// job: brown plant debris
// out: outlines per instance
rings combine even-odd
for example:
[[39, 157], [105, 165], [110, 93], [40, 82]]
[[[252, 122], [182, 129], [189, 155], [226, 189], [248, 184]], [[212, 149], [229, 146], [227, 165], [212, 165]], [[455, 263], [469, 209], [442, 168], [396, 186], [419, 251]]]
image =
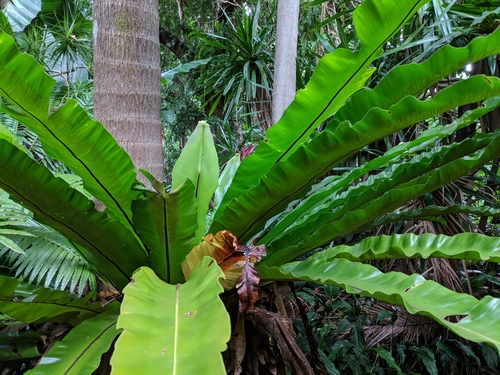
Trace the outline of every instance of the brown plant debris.
[[[260, 308], [256, 308], [247, 312], [249, 320], [254, 324], [254, 334], [258, 333], [267, 337], [267, 344], [270, 345], [276, 344], [279, 354], [276, 365], [277, 367], [273, 373], [282, 374], [286, 373], [285, 367], [289, 369], [292, 374], [303, 375], [314, 375], [314, 371], [308, 362], [304, 354], [298, 346], [295, 340], [293, 328], [290, 319], [281, 316], [275, 313]], [[251, 372], [255, 374], [264, 374], [260, 371], [258, 372]], [[258, 362], [258, 357], [253, 359]], [[254, 367], [259, 367], [255, 362]]]

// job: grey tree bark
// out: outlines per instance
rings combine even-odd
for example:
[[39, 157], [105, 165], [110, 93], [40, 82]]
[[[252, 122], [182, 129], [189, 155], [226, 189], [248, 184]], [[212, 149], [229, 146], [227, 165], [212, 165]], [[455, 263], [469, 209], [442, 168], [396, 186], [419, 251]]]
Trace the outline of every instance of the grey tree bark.
[[[139, 2], [124, 0], [94, 0], [93, 5], [94, 82], [94, 118], [100, 121], [130, 155], [136, 167], [148, 170], [159, 180], [163, 180], [163, 148], [161, 118], [161, 98], [158, 0], [146, 0]], [[145, 181], [142, 175], [138, 174], [140, 180]]]
[[296, 90], [296, 64], [297, 50], [298, 24], [300, 0], [279, 0], [277, 12], [277, 26], [275, 54], [274, 80], [272, 102], [272, 117], [273, 123], [276, 123], [281, 117], [287, 106], [293, 101]]

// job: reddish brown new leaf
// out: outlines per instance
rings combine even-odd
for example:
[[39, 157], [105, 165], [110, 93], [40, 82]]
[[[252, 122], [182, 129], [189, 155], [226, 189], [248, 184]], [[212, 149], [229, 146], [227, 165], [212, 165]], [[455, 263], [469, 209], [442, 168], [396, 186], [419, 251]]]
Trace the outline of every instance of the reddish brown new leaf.
[[[229, 264], [233, 264], [243, 259], [243, 254], [235, 253], [239, 246], [236, 237], [228, 231], [219, 231], [216, 235], [208, 234], [204, 237], [202, 242], [197, 246], [187, 255], [186, 260], [182, 263], [182, 267], [185, 278], [189, 279], [191, 273], [204, 256], [212, 256], [225, 274], [226, 279], [221, 282], [222, 286], [227, 290], [231, 289], [234, 285], [240, 274], [238, 270], [235, 271], [231, 269], [225, 264], [223, 262], [230, 260]], [[236, 260], [231, 258], [236, 256]]]
[[182, 269], [187, 280], [192, 271], [205, 255], [212, 256], [225, 274], [226, 279], [221, 281], [221, 284], [225, 290], [229, 290], [233, 288], [240, 277], [245, 266], [249, 262], [254, 263], [260, 261], [261, 257], [265, 255], [265, 249], [264, 245], [253, 247], [242, 246], [238, 244], [237, 238], [227, 230], [219, 231], [216, 235], [209, 234], [204, 237], [202, 243], [194, 248], [188, 255], [182, 265]]

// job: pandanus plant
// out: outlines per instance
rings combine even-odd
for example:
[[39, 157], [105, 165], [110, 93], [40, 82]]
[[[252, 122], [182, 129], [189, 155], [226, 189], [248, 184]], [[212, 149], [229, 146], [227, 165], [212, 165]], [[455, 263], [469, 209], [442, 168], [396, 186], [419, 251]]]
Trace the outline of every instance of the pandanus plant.
[[[417, 98], [433, 84], [474, 61], [500, 53], [500, 30], [476, 39], [463, 48], [444, 47], [422, 63], [399, 66], [388, 73], [373, 90], [362, 88], [374, 70], [371, 66], [390, 37], [408, 22], [425, 0], [367, 0], [352, 14], [360, 45], [355, 52], [340, 48], [322, 58], [306, 88], [299, 91], [279, 122], [270, 128], [254, 152], [243, 160], [233, 159], [219, 177], [216, 153], [207, 123], [200, 123], [176, 163], [170, 192], [146, 171], [141, 171], [150, 181], [154, 191], [137, 182], [133, 162], [99, 122], [93, 121], [73, 99], [49, 115], [49, 98], [54, 82], [32, 58], [19, 52], [10, 36], [0, 34], [0, 81], [1, 109], [36, 133], [48, 155], [66, 164], [83, 182], [85, 190], [105, 205], [105, 212], [96, 211], [93, 201], [29, 157], [4, 128], [0, 132], [0, 188], [33, 213], [35, 219], [59, 232], [101, 278], [112, 284], [125, 297], [104, 306], [92, 302], [92, 292], [81, 299], [60, 291], [41, 289], [27, 296], [15, 291], [20, 281], [1, 275], [0, 312], [25, 323], [64, 322], [75, 326], [65, 338], [44, 355], [32, 374], [93, 373], [101, 356], [114, 343], [111, 365], [115, 374], [169, 373], [221, 374], [226, 372], [221, 354], [230, 338], [231, 320], [219, 296], [225, 290], [238, 289], [240, 312], [263, 322], [266, 313], [256, 304], [258, 283], [303, 280], [338, 286], [346, 291], [402, 306], [411, 313], [427, 315], [467, 340], [486, 343], [500, 350], [500, 299], [488, 296], [478, 300], [472, 295], [457, 293], [417, 274], [384, 273], [364, 261], [393, 258], [438, 257], [500, 262], [500, 239], [469, 232], [449, 237], [429, 234], [415, 235], [370, 236], [356, 243], [340, 245], [342, 239], [386, 223], [433, 217], [458, 212], [498, 216], [498, 212], [486, 207], [455, 206], [426, 208], [416, 211], [398, 211], [403, 204], [471, 173], [500, 155], [500, 133], [479, 133], [461, 142], [448, 144], [441, 141], [500, 105], [500, 79], [481, 75], [460, 80], [424, 101]], [[463, 104], [485, 101], [447, 126], [431, 126], [412, 141], [400, 144], [368, 162], [339, 175], [322, 176], [370, 143]], [[293, 371], [313, 372], [300, 358], [287, 358], [286, 363]], [[239, 372], [244, 364], [241, 352], [231, 363], [232, 371]]]

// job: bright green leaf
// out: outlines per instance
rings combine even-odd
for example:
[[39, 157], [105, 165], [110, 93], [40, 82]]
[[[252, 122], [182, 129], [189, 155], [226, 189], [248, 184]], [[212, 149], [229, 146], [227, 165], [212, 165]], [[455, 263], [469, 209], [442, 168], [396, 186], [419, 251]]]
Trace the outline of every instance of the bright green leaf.
[[344, 245], [336, 246], [312, 255], [310, 259], [326, 261], [336, 258], [344, 258], [353, 261], [358, 261], [380, 259], [425, 258], [433, 257], [438, 258], [483, 260], [499, 263], [500, 259], [500, 238], [486, 236], [476, 233], [463, 233], [452, 236], [436, 235], [429, 233], [419, 235], [411, 234], [394, 235], [390, 236], [382, 235], [369, 237], [352, 246]]
[[206, 122], [201, 120], [193, 133], [188, 140], [183, 150], [172, 171], [172, 190], [179, 188], [187, 179], [191, 181], [195, 188], [194, 193], [198, 203], [198, 227], [196, 231], [196, 236], [198, 243], [204, 234], [206, 225], [206, 219], [209, 203], [218, 185], [218, 173], [219, 171], [217, 154], [209, 126]]
[[352, 94], [361, 89], [375, 69], [367, 67], [382, 51], [383, 47], [391, 36], [398, 31], [426, 0], [409, 0], [403, 1], [365, 2], [353, 12], [354, 27], [362, 47], [356, 53], [340, 48], [322, 58], [319, 62], [306, 88], [297, 92], [295, 99], [285, 111], [281, 119], [267, 131], [265, 141], [261, 142], [253, 154], [245, 158], [235, 177], [232, 185], [228, 191], [215, 217], [216, 220], [228, 203], [259, 182], [260, 178], [265, 175], [280, 161], [289, 158], [309, 137], [320, 124], [339, 109]]
[[[420, 275], [407, 275], [397, 272], [383, 273], [371, 265], [352, 262], [346, 259], [335, 259], [328, 261], [312, 258], [302, 261], [290, 263], [277, 267], [257, 266], [262, 280], [303, 280], [340, 286], [349, 293], [372, 297], [389, 303], [404, 306], [410, 313], [430, 316], [438, 322], [455, 333], [471, 341], [488, 343], [500, 351], [500, 316], [496, 313], [500, 307], [500, 299], [488, 296], [479, 301], [472, 296], [452, 291], [433, 281], [426, 280]], [[455, 321], [459, 315], [459, 322]]]
[[391, 70], [374, 89], [367, 89], [353, 95], [350, 101], [337, 112], [328, 127], [332, 128], [346, 120], [353, 123], [359, 121], [373, 108], [379, 107], [387, 109], [406, 95], [417, 96], [424, 90], [441, 79], [463, 68], [466, 64], [477, 61], [491, 55], [500, 54], [500, 30], [498, 29], [490, 35], [475, 38], [466, 47], [458, 48], [447, 45], [437, 51], [428, 59], [421, 63], [415, 63], [399, 66]]
[[182, 64], [172, 69], [161, 73], [161, 79], [165, 81], [161, 83], [169, 85], [173, 83], [173, 79], [177, 73], [186, 73], [193, 69], [197, 68], [198, 66], [205, 65], [210, 62], [211, 58], [196, 60], [188, 62], [189, 63]]
[[223, 290], [218, 280], [224, 275], [212, 258], [205, 257], [185, 284], [169, 285], [157, 277], [151, 269], [142, 266], [134, 275], [132, 281], [124, 290], [125, 295], [117, 326], [125, 330], [117, 341], [111, 362], [114, 373], [122, 375], [151, 374], [192, 374], [221, 375], [226, 373], [220, 352], [224, 351], [230, 336], [230, 320], [222, 301], [217, 297]]

